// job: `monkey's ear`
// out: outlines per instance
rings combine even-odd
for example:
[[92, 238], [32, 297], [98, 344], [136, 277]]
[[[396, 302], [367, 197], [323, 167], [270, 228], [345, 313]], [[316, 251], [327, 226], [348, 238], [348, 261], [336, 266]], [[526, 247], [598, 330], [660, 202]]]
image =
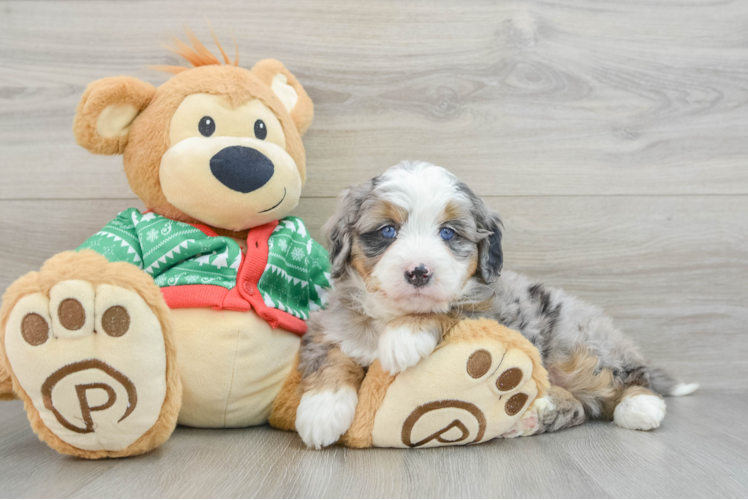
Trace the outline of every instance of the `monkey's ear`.
[[133, 77], [122, 76], [100, 79], [89, 84], [79, 103], [73, 125], [73, 132], [79, 145], [96, 154], [122, 154], [127, 144], [131, 124], [137, 115], [151, 102], [156, 90], [154, 86]]
[[267, 59], [258, 62], [252, 69], [252, 73], [270, 87], [288, 111], [295, 124], [300, 135], [304, 134], [313, 121], [313, 103], [304, 89], [293, 74], [285, 68], [281, 62], [271, 59]]

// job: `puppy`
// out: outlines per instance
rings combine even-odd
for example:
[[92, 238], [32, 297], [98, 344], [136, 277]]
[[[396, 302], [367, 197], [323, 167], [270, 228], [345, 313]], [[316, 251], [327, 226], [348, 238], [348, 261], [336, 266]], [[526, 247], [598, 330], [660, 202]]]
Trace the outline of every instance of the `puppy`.
[[645, 430], [658, 427], [666, 412], [662, 395], [685, 395], [697, 389], [697, 384], [679, 384], [663, 371], [648, 364], [632, 341], [626, 338], [600, 310], [559, 290], [551, 289], [512, 272], [502, 272], [501, 220], [474, 192], [447, 170], [424, 162], [402, 162], [375, 178], [343, 193], [336, 212], [323, 229], [329, 239], [334, 288], [327, 308], [311, 316], [300, 354], [302, 400], [297, 411], [296, 428], [306, 445], [317, 448], [335, 443], [352, 423], [357, 403], [357, 393], [367, 367], [378, 358], [384, 369], [396, 375], [432, 353], [444, 333], [462, 318], [488, 317], [520, 332], [539, 349], [553, 386], [546, 397], [535, 403], [530, 413], [505, 436], [510, 437], [543, 433], [577, 425], [589, 418], [613, 419], [620, 427]]

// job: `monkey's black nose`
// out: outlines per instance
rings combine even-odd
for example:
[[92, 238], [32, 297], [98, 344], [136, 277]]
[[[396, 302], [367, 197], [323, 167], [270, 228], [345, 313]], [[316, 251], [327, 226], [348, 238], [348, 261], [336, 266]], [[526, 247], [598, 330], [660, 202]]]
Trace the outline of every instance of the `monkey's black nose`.
[[431, 278], [431, 274], [429, 268], [424, 264], [420, 264], [416, 267], [405, 271], [404, 275], [406, 280], [407, 281], [416, 288], [425, 286]]
[[271, 179], [274, 173], [274, 166], [271, 160], [256, 149], [242, 146], [231, 146], [223, 149], [214, 155], [210, 161], [210, 167], [214, 177], [230, 189], [243, 193], [249, 193], [262, 187]]

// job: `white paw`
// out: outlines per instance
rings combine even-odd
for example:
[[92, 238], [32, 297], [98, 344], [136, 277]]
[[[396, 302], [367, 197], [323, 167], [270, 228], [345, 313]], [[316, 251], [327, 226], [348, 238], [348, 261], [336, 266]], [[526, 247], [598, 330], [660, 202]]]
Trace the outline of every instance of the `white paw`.
[[353, 421], [358, 400], [356, 391], [351, 388], [343, 388], [336, 391], [326, 391], [312, 394], [308, 393], [303, 395], [297, 411], [296, 424], [296, 429], [302, 439], [307, 446], [316, 449], [328, 446], [335, 443], [349, 428]]
[[532, 406], [532, 410], [536, 411], [539, 414], [544, 414], [551, 411], [555, 410], [555, 406], [551, 400], [547, 397], [543, 397], [535, 400]]
[[500, 437], [509, 438], [534, 435], [540, 427], [540, 420], [539, 416], [547, 412], [555, 410], [555, 406], [548, 397], [543, 397], [535, 400], [530, 409], [528, 409], [522, 417], [514, 426], [504, 433]]
[[378, 357], [383, 369], [391, 374], [397, 374], [412, 366], [416, 365], [419, 361], [432, 353], [436, 346], [437, 342], [436, 336], [432, 333], [427, 331], [413, 331], [406, 327], [386, 329], [379, 339], [378, 348]]
[[528, 410], [519, 421], [518, 421], [507, 431], [500, 436], [503, 438], [513, 438], [532, 435], [539, 429], [539, 420], [537, 412], [533, 410]]
[[614, 411], [614, 422], [619, 426], [623, 428], [637, 430], [650, 430], [658, 427], [665, 416], [666, 410], [666, 406], [663, 399], [654, 395], [642, 394], [624, 398], [616, 407]]

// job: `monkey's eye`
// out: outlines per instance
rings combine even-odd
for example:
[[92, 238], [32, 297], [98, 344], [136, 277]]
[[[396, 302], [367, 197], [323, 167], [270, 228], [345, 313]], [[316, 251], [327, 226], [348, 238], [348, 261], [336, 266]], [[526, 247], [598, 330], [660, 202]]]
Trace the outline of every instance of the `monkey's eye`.
[[262, 140], [266, 139], [267, 133], [267, 129], [265, 123], [261, 120], [258, 119], [254, 125], [254, 133], [256, 138]]
[[441, 229], [440, 233], [440, 237], [445, 241], [449, 241], [453, 239], [455, 235], [454, 230], [445, 227]]
[[213, 119], [209, 116], [204, 116], [200, 121], [198, 125], [198, 129], [201, 134], [206, 137], [210, 137], [215, 131], [215, 123]]
[[396, 237], [397, 233], [396, 229], [392, 226], [390, 225], [384, 227], [380, 230], [381, 234], [386, 238], [391, 239]]

